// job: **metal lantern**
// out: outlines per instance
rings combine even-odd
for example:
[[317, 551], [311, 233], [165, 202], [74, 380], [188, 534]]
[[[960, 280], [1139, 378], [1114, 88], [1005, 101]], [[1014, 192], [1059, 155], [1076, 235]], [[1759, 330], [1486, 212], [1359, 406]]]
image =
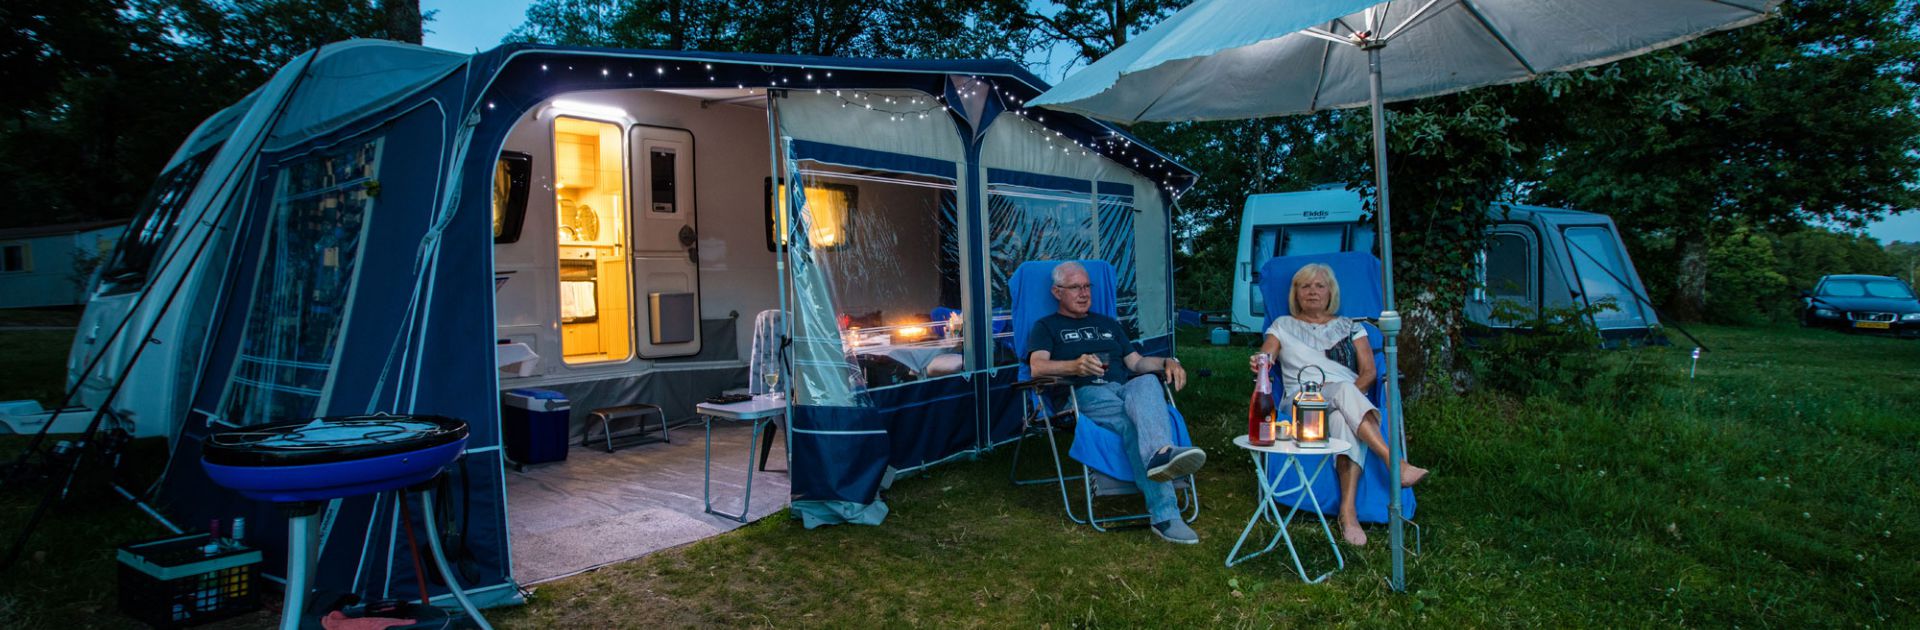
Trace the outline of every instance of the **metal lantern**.
[[[1308, 381], [1304, 379], [1304, 366], [1296, 379], [1300, 384], [1299, 391], [1292, 397], [1291, 412], [1294, 439], [1300, 448], [1326, 448], [1328, 421], [1327, 416], [1331, 406], [1321, 391], [1322, 385], [1321, 381]], [[1323, 370], [1320, 379], [1326, 378]]]

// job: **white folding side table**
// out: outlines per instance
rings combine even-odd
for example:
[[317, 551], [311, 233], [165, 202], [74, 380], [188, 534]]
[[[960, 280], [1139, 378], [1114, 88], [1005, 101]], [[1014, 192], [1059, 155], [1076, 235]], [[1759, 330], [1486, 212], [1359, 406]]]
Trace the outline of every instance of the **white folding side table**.
[[[1257, 508], [1224, 563], [1230, 567], [1273, 550], [1282, 541], [1286, 542], [1295, 569], [1303, 581], [1310, 584], [1322, 582], [1334, 572], [1344, 568], [1344, 559], [1323, 514], [1314, 510], [1337, 563], [1336, 568], [1313, 578], [1308, 577], [1287, 528], [1299, 508], [1298, 503], [1282, 514], [1277, 501], [1279, 497], [1302, 493], [1317, 507], [1319, 503], [1312, 489], [1313, 483], [1325, 469], [1328, 461], [1352, 447], [1343, 440], [1329, 438], [1324, 448], [1302, 448], [1292, 441], [1276, 441], [1272, 446], [1257, 446], [1250, 443], [1244, 434], [1233, 439], [1235, 445], [1248, 451], [1253, 458], [1260, 495]], [[1277, 526], [1277, 532], [1263, 549], [1242, 556], [1238, 554], [1257, 524], [1263, 519]], [[1266, 473], [1267, 455], [1278, 455], [1281, 461], [1279, 473], [1270, 479]], [[1322, 456], [1310, 475], [1299, 461], [1300, 456]], [[1279, 489], [1288, 481], [1289, 470], [1296, 485], [1284, 490]]]
[[[703, 420], [705, 429], [705, 454], [703, 466], [703, 495], [704, 509], [707, 513], [745, 523], [749, 512], [753, 477], [761, 432], [768, 423], [784, 415], [787, 410], [787, 400], [781, 396], [763, 394], [747, 401], [727, 404], [701, 403], [696, 406], [696, 410]], [[747, 478], [742, 508], [737, 515], [714, 510], [711, 496], [712, 424], [714, 419], [751, 422], [753, 430], [747, 453]]]

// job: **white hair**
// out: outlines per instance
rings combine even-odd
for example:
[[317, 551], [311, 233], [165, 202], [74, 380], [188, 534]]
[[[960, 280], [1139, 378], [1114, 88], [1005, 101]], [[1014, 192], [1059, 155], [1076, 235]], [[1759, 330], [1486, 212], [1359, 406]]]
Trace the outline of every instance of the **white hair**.
[[1051, 275], [1052, 283], [1057, 286], [1063, 285], [1071, 271], [1077, 270], [1084, 274], [1086, 273], [1084, 266], [1077, 262], [1073, 261], [1068, 261], [1060, 264], [1053, 268]]

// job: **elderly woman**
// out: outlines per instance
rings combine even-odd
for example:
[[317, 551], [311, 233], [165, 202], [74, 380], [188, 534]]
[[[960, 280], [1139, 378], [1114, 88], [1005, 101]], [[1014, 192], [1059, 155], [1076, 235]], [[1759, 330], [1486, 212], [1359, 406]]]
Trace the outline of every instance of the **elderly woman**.
[[[1364, 328], [1351, 319], [1337, 316], [1341, 294], [1330, 267], [1323, 264], [1307, 264], [1294, 275], [1288, 300], [1289, 315], [1279, 316], [1265, 333], [1260, 355], [1250, 356], [1250, 366], [1257, 371], [1261, 355], [1279, 367], [1288, 396], [1298, 391], [1301, 370], [1310, 366], [1305, 375], [1311, 380], [1322, 380], [1322, 392], [1333, 407], [1328, 419], [1330, 436], [1353, 445], [1335, 460], [1341, 495], [1339, 517], [1346, 542], [1356, 546], [1366, 545], [1367, 537], [1358, 520], [1355, 502], [1356, 491], [1366, 458], [1360, 448], [1367, 448], [1384, 461], [1388, 456], [1388, 447], [1381, 434], [1379, 412], [1363, 393], [1374, 383], [1376, 376], [1372, 350]], [[1428, 471], [1402, 461], [1402, 486], [1412, 486], [1423, 478]], [[1325, 379], [1315, 379], [1323, 370]]]

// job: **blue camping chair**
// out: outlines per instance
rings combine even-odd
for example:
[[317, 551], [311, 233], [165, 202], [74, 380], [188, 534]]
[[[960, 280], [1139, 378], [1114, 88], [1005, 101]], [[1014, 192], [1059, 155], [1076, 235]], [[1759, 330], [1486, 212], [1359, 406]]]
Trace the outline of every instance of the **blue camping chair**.
[[[1016, 440], [1010, 477], [1015, 485], [1057, 484], [1069, 519], [1105, 532], [1108, 524], [1131, 521], [1149, 522], [1150, 514], [1138, 513], [1102, 517], [1095, 512], [1094, 498], [1138, 494], [1128, 457], [1132, 457], [1119, 435], [1079, 417], [1073, 389], [1048, 378], [1033, 379], [1026, 359], [1027, 335], [1037, 320], [1058, 310], [1058, 304], [1051, 294], [1052, 270], [1062, 261], [1037, 261], [1019, 265], [1009, 282], [1013, 303], [1011, 323], [1014, 347], [1020, 349], [1019, 382], [1015, 387], [1023, 395], [1023, 432]], [[1093, 286], [1091, 312], [1112, 316], [1116, 311], [1114, 271], [1108, 262], [1082, 259]], [[1054, 476], [1023, 479], [1018, 474], [1022, 447], [1028, 437], [1046, 437], [1055, 472]], [[1200, 510], [1196, 480], [1191, 475], [1174, 481], [1184, 520], [1191, 523]], [[1175, 446], [1192, 446], [1191, 434], [1168, 393], [1168, 404]], [[1073, 431], [1074, 438], [1067, 455], [1081, 466], [1079, 474], [1067, 476], [1055, 435], [1058, 431]], [[1068, 488], [1072, 481], [1080, 481], [1085, 511], [1077, 513]]]
[[[1368, 398], [1381, 410], [1383, 439], [1400, 441], [1405, 453], [1400, 413], [1383, 400], [1384, 359], [1382, 334], [1369, 320], [1377, 320], [1383, 309], [1381, 262], [1371, 254], [1362, 252], [1335, 253], [1274, 257], [1262, 265], [1259, 280], [1267, 311], [1261, 333], [1289, 308], [1288, 295], [1294, 274], [1307, 264], [1322, 263], [1332, 268], [1341, 293], [1340, 316], [1359, 319], [1374, 350], [1374, 364], [1381, 373], [1368, 392]], [[1366, 467], [1357, 486], [1356, 511], [1361, 522], [1385, 523], [1388, 519], [1390, 473], [1372, 452], [1366, 451], [1366, 457], [1376, 460]], [[1318, 497], [1318, 506], [1304, 493], [1296, 493], [1277, 499], [1284, 504], [1322, 513], [1337, 513], [1341, 498], [1337, 477], [1323, 474], [1314, 485], [1312, 496]], [[1411, 525], [1416, 505], [1412, 489], [1402, 489], [1403, 513]], [[1276, 405], [1284, 414], [1290, 402], [1280, 383], [1280, 374], [1276, 370], [1274, 391]], [[1270, 476], [1279, 474], [1280, 466], [1269, 464]], [[1313, 465], [1311, 458], [1302, 456], [1303, 464]], [[1420, 530], [1415, 523], [1416, 547]]]

